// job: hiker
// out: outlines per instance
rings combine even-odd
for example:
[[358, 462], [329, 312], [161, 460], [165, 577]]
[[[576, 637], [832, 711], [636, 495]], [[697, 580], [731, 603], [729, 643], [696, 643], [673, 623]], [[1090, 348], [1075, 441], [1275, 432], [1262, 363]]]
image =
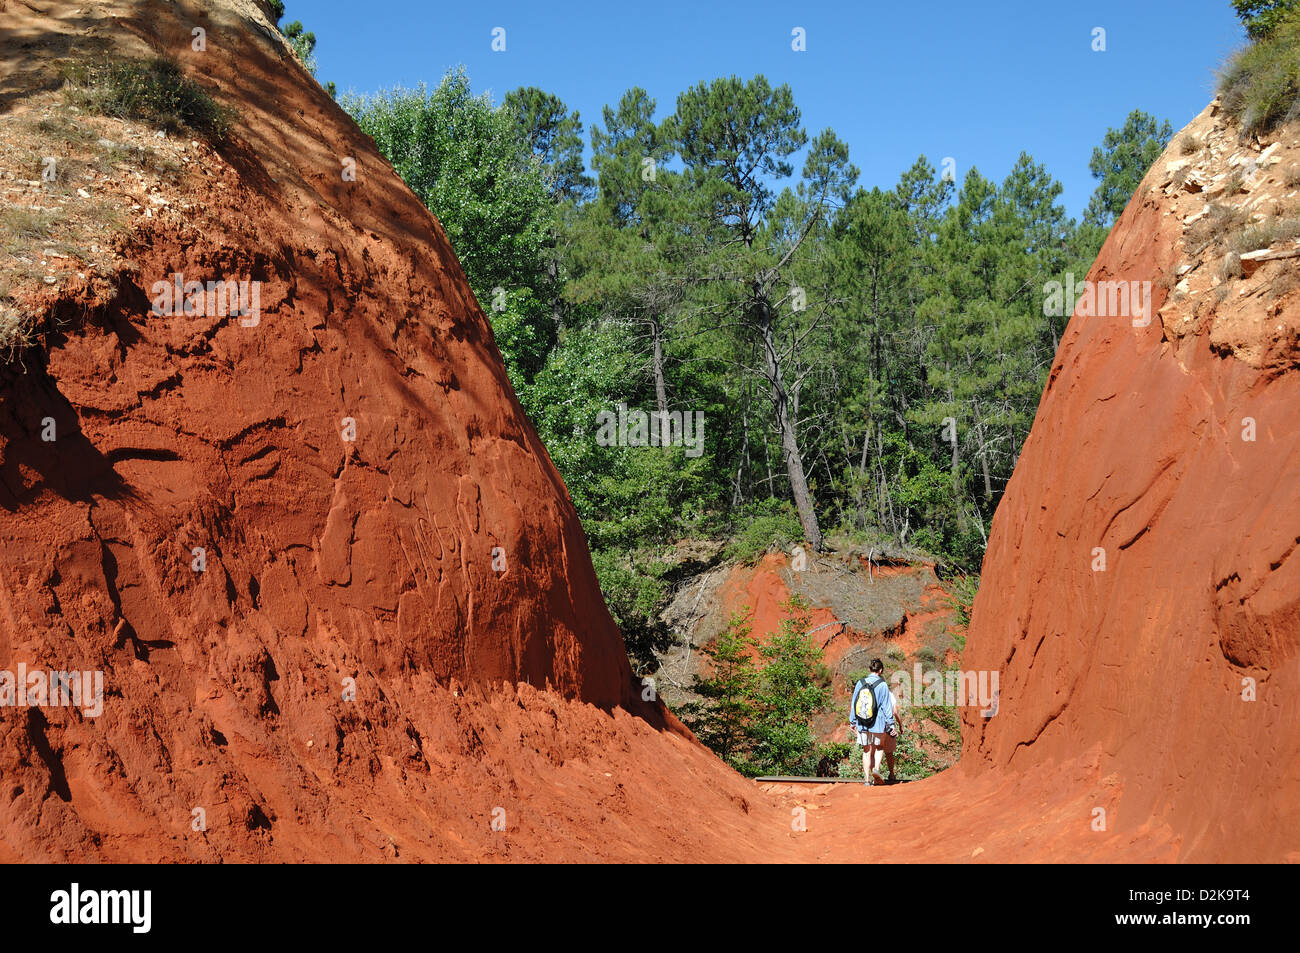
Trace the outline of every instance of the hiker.
[[882, 754], [888, 766], [888, 783], [895, 783], [894, 753], [900, 726], [896, 718], [894, 699], [883, 677], [883, 663], [877, 658], [869, 663], [869, 675], [857, 682], [854, 688], [849, 723], [857, 734], [857, 743], [863, 747], [863, 767], [866, 783], [871, 785], [887, 783], [877, 774]]

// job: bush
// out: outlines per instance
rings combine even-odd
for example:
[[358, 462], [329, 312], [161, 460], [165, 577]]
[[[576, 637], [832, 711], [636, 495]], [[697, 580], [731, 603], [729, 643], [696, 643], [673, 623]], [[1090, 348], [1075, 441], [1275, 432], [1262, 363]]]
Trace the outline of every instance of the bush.
[[530, 288], [503, 289], [498, 300], [495, 293], [487, 302], [480, 302], [491, 324], [493, 335], [517, 394], [524, 392], [543, 365], [555, 343], [554, 326], [547, 308]]
[[612, 617], [621, 629], [628, 655], [637, 674], [652, 671], [656, 664], [655, 652], [665, 650], [673, 641], [673, 634], [658, 616], [668, 592], [663, 576], [667, 567], [661, 563], [643, 560], [637, 551], [598, 550], [592, 549], [592, 559], [602, 593]]
[[1268, 33], [1234, 55], [1220, 77], [1220, 90], [1225, 110], [1239, 121], [1246, 132], [1260, 133], [1285, 120], [1295, 118], [1300, 100], [1300, 10], [1292, 9], [1278, 13], [1276, 21]]
[[725, 630], [712, 643], [701, 650], [710, 661], [711, 672], [708, 677], [694, 676], [693, 688], [704, 700], [683, 705], [676, 713], [702, 742], [734, 769], [748, 773], [748, 750], [747, 729], [753, 712], [755, 688], [758, 676], [751, 657], [755, 644], [751, 636], [751, 612], [733, 613]]
[[1228, 246], [1230, 251], [1239, 255], [1246, 252], [1268, 248], [1276, 243], [1292, 240], [1300, 236], [1300, 218], [1284, 216], [1273, 216], [1256, 223], [1252, 223], [1231, 237]]
[[807, 634], [811, 621], [807, 604], [798, 595], [792, 595], [784, 606], [787, 615], [778, 632], [760, 650], [764, 665], [758, 674], [752, 699], [753, 715], [747, 730], [751, 747], [749, 768], [755, 774], [772, 774], [806, 776], [816, 774], [821, 748], [813, 733], [811, 722], [813, 715], [825, 706], [829, 698], [821, 651]]
[[530, 150], [517, 128], [513, 115], [494, 106], [487, 94], [474, 94], [464, 68], [450, 70], [433, 90], [422, 84], [413, 89], [394, 88], [366, 97], [346, 95], [341, 103], [442, 225], [474, 291], [482, 301], [490, 301], [492, 287], [540, 289], [539, 278], [546, 271], [546, 249], [552, 240], [557, 215], [544, 170], [531, 160]]
[[802, 527], [792, 503], [775, 499], [766, 499], [750, 506], [740, 513], [741, 526], [725, 549], [723, 555], [725, 560], [751, 563], [773, 548], [787, 550], [803, 538]]
[[59, 214], [55, 210], [31, 209], [12, 206], [0, 210], [0, 230], [7, 236], [19, 240], [40, 241], [50, 237], [51, 227]]
[[1213, 243], [1217, 246], [1225, 237], [1242, 229], [1250, 221], [1250, 213], [1245, 209], [1213, 201], [1208, 208], [1208, 212], [1189, 228], [1186, 234], [1188, 247], [1198, 250], [1202, 247]]
[[172, 133], [187, 129], [221, 138], [228, 132], [229, 114], [202, 87], [186, 77], [174, 61], [159, 57], [146, 60], [115, 60], [96, 64], [75, 63], [65, 66], [64, 73], [71, 99], [82, 107], [99, 114], [144, 122]]
[[860, 769], [861, 757], [853, 757], [859, 754], [860, 750], [854, 742], [833, 742], [821, 746], [818, 752], [817, 777], [846, 777], [845, 770], [852, 771], [852, 765], [856, 761]]
[[[906, 723], [900, 734], [895, 754], [897, 777], [902, 780], [919, 780], [933, 775], [951, 766], [959, 758], [961, 748], [960, 719], [957, 708], [953, 706], [926, 706], [909, 709], [904, 717]], [[926, 730], [927, 722], [942, 726], [949, 737], [943, 742], [935, 732]]]
[[[684, 705], [676, 712], [698, 737], [735, 769], [747, 775], [782, 774], [809, 776], [828, 770], [845, 756], [838, 745], [819, 745], [812, 730], [812, 717], [829, 701], [828, 674], [822, 662], [822, 652], [806, 634], [810, 624], [808, 606], [796, 595], [785, 603], [786, 616], [779, 632], [760, 648], [750, 634], [750, 615], [733, 615], [725, 632], [703, 651], [712, 661], [708, 677], [695, 676], [693, 688], [705, 701]], [[756, 648], [763, 665], [756, 665], [752, 656]]]

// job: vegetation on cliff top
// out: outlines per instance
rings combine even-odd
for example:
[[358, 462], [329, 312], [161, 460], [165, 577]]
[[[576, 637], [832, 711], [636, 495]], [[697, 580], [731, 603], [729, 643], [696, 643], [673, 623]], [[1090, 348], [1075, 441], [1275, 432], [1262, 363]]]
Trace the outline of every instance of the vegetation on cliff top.
[[1300, 115], [1300, 4], [1295, 1], [1240, 0], [1236, 5], [1254, 42], [1234, 55], [1220, 76], [1220, 91], [1226, 111], [1240, 122], [1246, 132], [1260, 133]]

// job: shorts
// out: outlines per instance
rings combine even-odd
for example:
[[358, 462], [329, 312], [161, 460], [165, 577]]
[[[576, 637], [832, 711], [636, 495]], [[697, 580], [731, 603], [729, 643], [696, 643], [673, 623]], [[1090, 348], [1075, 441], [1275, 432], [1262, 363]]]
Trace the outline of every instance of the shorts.
[[885, 732], [858, 732], [858, 744], [865, 748], [874, 747], [888, 753], [895, 751], [897, 738]]

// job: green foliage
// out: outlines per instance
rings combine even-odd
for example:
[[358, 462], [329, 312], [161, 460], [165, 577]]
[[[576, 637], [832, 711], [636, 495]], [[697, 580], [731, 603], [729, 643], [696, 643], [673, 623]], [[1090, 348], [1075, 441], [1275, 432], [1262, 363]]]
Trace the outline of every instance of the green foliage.
[[[299, 60], [312, 76], [316, 75], [317, 65], [314, 53], [317, 42], [314, 32], [307, 31], [301, 21], [296, 20], [286, 25], [281, 26], [280, 21], [285, 16], [285, 5], [283, 0], [270, 0], [269, 6], [273, 22], [289, 42]], [[335, 83], [331, 82], [324, 86], [333, 99], [336, 94]]]
[[554, 327], [550, 320], [549, 310], [530, 287], [509, 290], [503, 289], [499, 296], [494, 294], [486, 309], [490, 318], [494, 337], [512, 382], [517, 386], [525, 389], [545, 363], [554, 343]]
[[1246, 28], [1248, 37], [1253, 40], [1265, 39], [1273, 34], [1279, 25], [1295, 15], [1300, 8], [1300, 0], [1231, 0], [1238, 17]]
[[[902, 781], [917, 780], [929, 777], [950, 766], [960, 754], [961, 740], [959, 710], [954, 706], [917, 706], [908, 710], [896, 747], [896, 777]], [[948, 737], [943, 739], [929, 727], [932, 723], [942, 726]]]
[[802, 530], [793, 506], [787, 501], [769, 498], [757, 501], [739, 512], [736, 517], [739, 524], [722, 555], [729, 561], [752, 563], [772, 549], [789, 552], [791, 547], [802, 540]]
[[99, 114], [143, 122], [169, 132], [194, 131], [219, 140], [226, 135], [231, 115], [203, 88], [185, 76], [176, 62], [163, 58], [136, 60], [112, 60], [104, 62], [79, 62], [66, 64], [63, 71], [71, 99], [82, 107]]
[[807, 633], [811, 628], [811, 619], [806, 603], [793, 594], [785, 605], [787, 615], [779, 630], [759, 651], [765, 664], [760, 669], [753, 695], [753, 713], [747, 728], [750, 745], [748, 769], [757, 774], [815, 775], [820, 752], [811, 724], [813, 715], [824, 707], [829, 698], [828, 676], [822, 663], [822, 652]]
[[[1071, 221], [1060, 204], [1061, 187], [1041, 164], [1024, 154], [1000, 182], [969, 168], [958, 181], [919, 157], [892, 188], [854, 188], [857, 172], [833, 129], [809, 134], [790, 88], [759, 77], [706, 80], [681, 93], [666, 117], [644, 89], [632, 88], [605, 109], [590, 130], [591, 169], [581, 168], [581, 121], [555, 96], [530, 86], [512, 91], [499, 108], [472, 92], [463, 70], [454, 70], [435, 90], [395, 91], [344, 103], [400, 173], [440, 218], [486, 311], [519, 398], [564, 478], [591, 545], [601, 582], [638, 665], [649, 665], [665, 632], [657, 617], [672, 586], [654, 554], [676, 538], [705, 533], [727, 537], [724, 558], [749, 562], [774, 545], [784, 550], [833, 524], [849, 537], [935, 557], [948, 571], [977, 571], [992, 520], [1031, 425], [1069, 314], [1045, 314], [1046, 283], [1086, 274], [1113, 220], [1168, 135], [1168, 127], [1137, 111], [1104, 139], [1093, 160], [1100, 183], [1087, 222]], [[600, 446], [597, 415], [620, 407], [704, 414], [704, 453], [690, 456], [682, 448]]]
[[754, 640], [750, 636], [752, 614], [747, 611], [734, 614], [729, 620], [726, 629], [708, 646], [700, 650], [710, 660], [711, 672], [707, 677], [696, 676], [692, 688], [704, 701], [685, 704], [677, 713], [701, 741], [732, 767], [745, 773], [756, 774], [749, 760], [749, 727], [755, 712], [755, 697], [760, 677], [753, 660]]
[[345, 96], [342, 104], [380, 149], [407, 183], [440, 220], [480, 301], [490, 300], [492, 288], [539, 290], [545, 281], [544, 250], [550, 238], [555, 215], [546, 174], [530, 157], [512, 115], [494, 107], [487, 96], [474, 96], [464, 68], [450, 70], [436, 88], [396, 89], [365, 98]]
[[[944, 597], [944, 602], [953, 611], [952, 622], [963, 633], [970, 623], [973, 604], [980, 582], [980, 576], [974, 573], [955, 576], [949, 581]], [[955, 639], [959, 648], [964, 648], [965, 640], [964, 634], [959, 634]]]
[[1300, 101], [1300, 7], [1289, 4], [1271, 8], [1259, 13], [1267, 27], [1251, 34], [1257, 40], [1233, 56], [1221, 75], [1219, 85], [1225, 111], [1239, 120], [1246, 132], [1261, 133], [1282, 122], [1296, 118]]
[[1108, 129], [1101, 146], [1094, 149], [1089, 165], [1092, 176], [1100, 181], [1084, 215], [1086, 220], [1094, 225], [1109, 226], [1120, 215], [1148, 170], [1167, 146], [1173, 132], [1169, 122], [1158, 123], [1156, 119], [1140, 110], [1133, 110], [1120, 129]]
[[623, 335], [617, 326], [596, 324], [566, 329], [529, 387], [521, 393], [521, 400], [564, 478], [593, 548], [613, 547], [622, 550], [671, 538], [674, 527], [684, 523], [696, 501], [710, 499], [705, 484], [710, 468], [709, 455], [689, 459], [681, 447], [600, 446], [595, 439], [600, 412], [616, 412], [617, 405], [644, 406], [643, 391], [637, 389]]
[[749, 614], [734, 615], [723, 633], [704, 651], [712, 662], [709, 676], [696, 676], [693, 688], [705, 701], [683, 706], [678, 713], [697, 736], [736, 769], [750, 776], [769, 774], [814, 775], [824, 761], [835, 758], [836, 750], [829, 751], [817, 742], [812, 729], [812, 716], [824, 707], [829, 697], [829, 675], [822, 663], [822, 651], [807, 634], [811, 624], [807, 605], [796, 594], [785, 603], [786, 619], [761, 648], [750, 635]]
[[673, 641], [672, 634], [658, 616], [668, 593], [668, 585], [665, 577], [666, 565], [641, 550], [624, 550], [606, 547], [592, 550], [593, 562], [604, 598], [612, 616], [621, 629], [635, 674], [652, 674], [657, 666], [655, 652], [665, 650]]
[[314, 76], [316, 72], [316, 61], [314, 55], [317, 40], [314, 32], [306, 31], [301, 21], [296, 20], [281, 28], [282, 32], [289, 41], [299, 59], [307, 70]]
[[822, 745], [818, 750], [817, 777], [846, 777], [845, 770], [852, 770], [851, 765], [855, 762], [861, 767], [860, 749], [852, 742], [833, 742]]
[[582, 125], [578, 113], [569, 113], [564, 103], [557, 97], [535, 87], [522, 87], [506, 94], [501, 107], [514, 118], [518, 129], [547, 175], [553, 196], [559, 199], [578, 201], [585, 198], [591, 187], [591, 180], [585, 175], [582, 154]]
[[[669, 237], [661, 240], [694, 298], [688, 311], [693, 328], [710, 329], [723, 361], [750, 387], [776, 437], [785, 485], [798, 511], [804, 535], [815, 549], [822, 543], [815, 499], [807, 477], [806, 423], [799, 415], [801, 383], [810, 371], [810, 349], [800, 346], [827, 316], [825, 271], [816, 267], [817, 238], [828, 228], [835, 206], [844, 202], [858, 171], [847, 160], [847, 149], [829, 129], [809, 140], [789, 86], [772, 86], [761, 74], [745, 82], [734, 76], [699, 84], [678, 96], [675, 113], [666, 119], [658, 135], [681, 160], [683, 172], [667, 181], [660, 214]], [[798, 186], [777, 191], [779, 183], [793, 174], [792, 154], [810, 144]], [[806, 308], [807, 297], [822, 300], [823, 307]]]
[[980, 584], [980, 576], [976, 574], [967, 574], [953, 577], [949, 582], [945, 600], [954, 613], [953, 620], [958, 626], [965, 627], [969, 625], [971, 617], [971, 609]]

